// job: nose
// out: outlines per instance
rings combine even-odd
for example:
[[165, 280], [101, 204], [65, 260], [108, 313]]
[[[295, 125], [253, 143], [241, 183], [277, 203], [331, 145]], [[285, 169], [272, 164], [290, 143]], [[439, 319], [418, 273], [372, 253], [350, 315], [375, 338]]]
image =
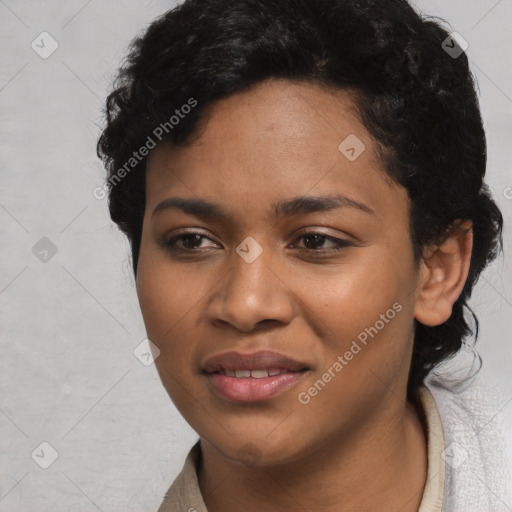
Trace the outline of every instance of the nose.
[[221, 280], [219, 285], [208, 303], [207, 310], [207, 315], [211, 323], [219, 327], [229, 325], [241, 332], [249, 332], [266, 327], [289, 324], [294, 316], [293, 298], [290, 283], [285, 283], [282, 274], [276, 264], [272, 264], [268, 256], [268, 251], [264, 251], [257, 259], [249, 263], [233, 251], [232, 264], [227, 273]]

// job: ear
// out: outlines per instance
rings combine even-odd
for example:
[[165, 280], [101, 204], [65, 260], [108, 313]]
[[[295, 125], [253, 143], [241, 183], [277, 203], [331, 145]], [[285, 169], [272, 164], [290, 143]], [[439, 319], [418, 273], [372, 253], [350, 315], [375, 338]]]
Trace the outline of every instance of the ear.
[[450, 318], [453, 305], [461, 294], [469, 272], [473, 242], [473, 233], [471, 221], [459, 222], [450, 231], [449, 236], [439, 245], [429, 247], [425, 249], [420, 271], [420, 281], [415, 308], [415, 318], [421, 323], [428, 326], [436, 326], [442, 324]]

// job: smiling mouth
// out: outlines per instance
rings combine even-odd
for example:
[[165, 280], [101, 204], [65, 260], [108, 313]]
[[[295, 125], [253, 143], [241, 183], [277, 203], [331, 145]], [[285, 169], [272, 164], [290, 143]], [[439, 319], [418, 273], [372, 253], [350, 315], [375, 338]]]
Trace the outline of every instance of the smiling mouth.
[[227, 376], [225, 377], [238, 378], [247, 378], [262, 379], [288, 373], [299, 373], [303, 372], [307, 370], [307, 367], [300, 370], [293, 370], [274, 368], [267, 369], [269, 370], [262, 369], [246, 370], [248, 369], [234, 370], [228, 369], [211, 372], [211, 374], [219, 374]]
[[229, 402], [242, 403], [251, 403], [268, 401], [282, 394], [299, 383], [309, 371], [308, 368], [292, 371], [294, 370], [271, 368], [267, 370], [220, 370], [213, 372], [206, 373], [207, 381], [211, 390], [220, 398]]
[[236, 351], [227, 352], [211, 357], [202, 363], [202, 372], [206, 377], [210, 389], [217, 397], [232, 402], [245, 403], [266, 401], [278, 396], [297, 384], [311, 370], [305, 361], [300, 362], [288, 356], [269, 350], [262, 350], [250, 353], [243, 353]]

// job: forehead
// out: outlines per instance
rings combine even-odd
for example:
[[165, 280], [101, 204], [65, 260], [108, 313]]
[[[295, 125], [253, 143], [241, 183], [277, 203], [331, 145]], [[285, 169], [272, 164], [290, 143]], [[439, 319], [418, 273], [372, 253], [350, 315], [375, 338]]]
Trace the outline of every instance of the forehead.
[[387, 177], [374, 140], [358, 118], [353, 94], [340, 90], [330, 90], [317, 85], [276, 80], [271, 80], [212, 104], [206, 109], [196, 137], [191, 145], [184, 148], [161, 144], [150, 153], [147, 168], [147, 204], [149, 209], [170, 195], [207, 198], [220, 203], [257, 210], [284, 197], [340, 193], [378, 210], [396, 206], [396, 200], [406, 201], [404, 188], [391, 183]]

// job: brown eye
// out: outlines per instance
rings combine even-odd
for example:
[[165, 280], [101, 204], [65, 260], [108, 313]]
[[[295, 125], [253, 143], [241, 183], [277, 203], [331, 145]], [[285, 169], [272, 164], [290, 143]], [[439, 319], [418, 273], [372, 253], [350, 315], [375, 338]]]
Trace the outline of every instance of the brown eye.
[[[304, 248], [300, 247], [298, 249], [316, 252], [334, 252], [339, 251], [346, 247], [354, 245], [349, 241], [326, 235], [326, 234], [315, 232], [309, 232], [301, 235], [297, 240], [304, 240]], [[318, 247], [323, 245], [327, 242], [329, 242], [331, 246], [330, 248], [322, 248], [318, 249]]]
[[180, 235], [172, 237], [169, 239], [164, 241], [163, 244], [164, 248], [169, 251], [198, 252], [202, 250], [210, 248], [209, 246], [205, 246], [201, 247], [203, 240], [210, 240], [208, 237], [201, 233], [193, 232], [188, 233], [184, 233]]
[[[296, 246], [300, 251], [304, 251], [316, 253], [324, 253], [337, 252], [347, 247], [355, 245], [348, 241], [317, 232], [309, 232], [301, 235], [297, 240], [303, 240], [304, 246]], [[180, 234], [164, 241], [163, 245], [166, 250], [173, 252], [187, 252], [191, 253], [204, 251], [213, 247], [201, 245], [204, 240], [212, 240], [202, 233], [194, 232]], [[327, 242], [328, 247], [324, 246]]]

